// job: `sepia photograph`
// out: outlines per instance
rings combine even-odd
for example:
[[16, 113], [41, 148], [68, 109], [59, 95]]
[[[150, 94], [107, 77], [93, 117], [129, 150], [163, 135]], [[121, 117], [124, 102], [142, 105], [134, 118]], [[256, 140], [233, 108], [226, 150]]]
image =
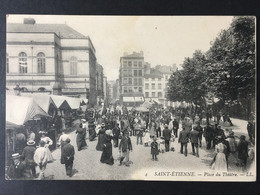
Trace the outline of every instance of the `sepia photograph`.
[[256, 181], [256, 78], [256, 16], [123, 16], [101, 15], [24, 15], [12, 14], [6, 16], [6, 95], [5, 148], [5, 180], [139, 180], [162, 181], [213, 181], [252, 182]]

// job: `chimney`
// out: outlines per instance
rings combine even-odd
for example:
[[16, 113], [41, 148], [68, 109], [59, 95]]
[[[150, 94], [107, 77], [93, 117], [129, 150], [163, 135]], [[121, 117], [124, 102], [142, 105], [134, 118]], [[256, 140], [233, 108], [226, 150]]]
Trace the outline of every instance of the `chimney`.
[[36, 23], [35, 19], [31, 18], [24, 18], [24, 24], [35, 24]]

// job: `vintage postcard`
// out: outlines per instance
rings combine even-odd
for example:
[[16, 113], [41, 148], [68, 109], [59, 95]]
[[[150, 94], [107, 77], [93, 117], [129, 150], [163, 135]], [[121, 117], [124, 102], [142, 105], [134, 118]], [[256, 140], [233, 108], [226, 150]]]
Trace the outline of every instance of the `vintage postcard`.
[[143, 180], [166, 181], [224, 181], [251, 182], [256, 181], [256, 25], [255, 16], [151, 16], [31, 15], [6, 15], [6, 111], [5, 148], [6, 170], [5, 179], [10, 180]]

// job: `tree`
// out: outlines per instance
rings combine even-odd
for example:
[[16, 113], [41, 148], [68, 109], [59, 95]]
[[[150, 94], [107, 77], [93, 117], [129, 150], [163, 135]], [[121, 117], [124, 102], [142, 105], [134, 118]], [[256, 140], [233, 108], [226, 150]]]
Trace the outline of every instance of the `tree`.
[[197, 50], [193, 54], [192, 58], [185, 58], [184, 62], [182, 65], [182, 70], [174, 72], [170, 79], [168, 83], [168, 99], [171, 101], [185, 101], [190, 103], [194, 103], [197, 107], [197, 105], [203, 106], [205, 103], [205, 96], [207, 92], [207, 87], [205, 84], [206, 77], [206, 73], [205, 68], [206, 60], [205, 56], [201, 51]]

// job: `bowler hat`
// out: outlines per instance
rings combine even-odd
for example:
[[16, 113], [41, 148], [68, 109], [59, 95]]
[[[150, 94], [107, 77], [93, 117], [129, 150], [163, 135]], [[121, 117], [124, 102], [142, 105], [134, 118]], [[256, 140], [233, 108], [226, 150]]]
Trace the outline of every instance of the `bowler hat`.
[[30, 139], [27, 143], [27, 145], [31, 146], [35, 144], [35, 141], [31, 140]]

